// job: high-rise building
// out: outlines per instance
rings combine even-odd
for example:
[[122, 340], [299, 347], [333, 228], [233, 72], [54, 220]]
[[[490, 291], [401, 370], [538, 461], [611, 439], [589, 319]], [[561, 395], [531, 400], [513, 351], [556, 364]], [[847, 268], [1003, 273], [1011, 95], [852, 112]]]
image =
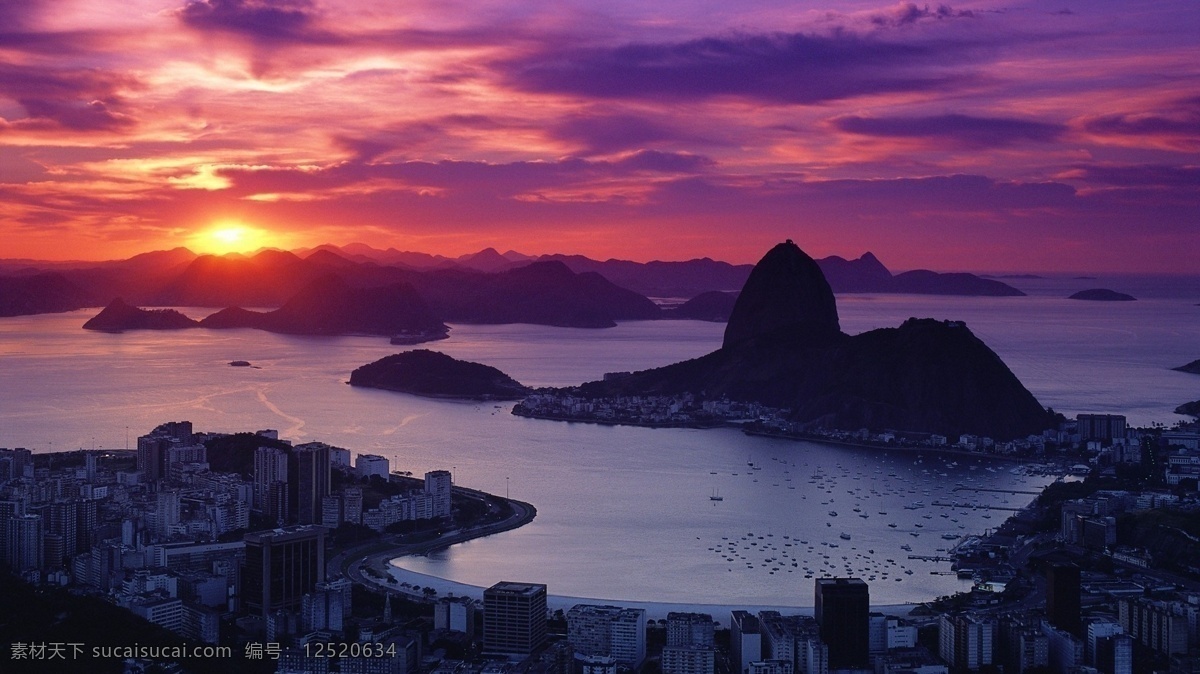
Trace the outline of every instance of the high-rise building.
[[9, 449], [0, 447], [0, 483], [32, 475], [33, 466], [31, 450], [24, 448]]
[[288, 467], [289, 507], [294, 511], [291, 520], [300, 524], [315, 524], [321, 521], [322, 498], [330, 493], [330, 474], [331, 470], [330, 447], [323, 443], [309, 443], [302, 445], [297, 445], [289, 456]]
[[322, 526], [333, 529], [339, 527], [344, 520], [342, 494], [330, 494], [323, 497], [321, 515], [319, 522]]
[[1125, 437], [1127, 421], [1125, 415], [1093, 414], [1078, 414], [1077, 419], [1077, 425], [1080, 439], [1084, 441], [1091, 440], [1100, 440], [1106, 442]]
[[968, 614], [956, 615], [944, 614], [940, 617], [939, 630], [939, 654], [944, 661], [954, 669], [973, 671], [994, 663], [995, 623]]
[[451, 492], [452, 488], [452, 476], [450, 472], [445, 470], [438, 470], [425, 473], [425, 492], [433, 497], [432, 508], [432, 517], [450, 517], [452, 508]]
[[357, 524], [361, 524], [362, 520], [363, 500], [361, 487], [350, 486], [343, 489], [343, 516], [345, 521]]
[[75, 513], [76, 519], [75, 530], [76, 536], [75, 549], [78, 553], [88, 550], [95, 544], [98, 515], [98, 501], [90, 499], [82, 499], [75, 502]]
[[265, 447], [256, 448], [254, 458], [254, 481], [253, 486], [254, 510], [267, 514], [269, 508], [269, 498], [270, 486], [276, 482], [288, 482], [288, 459], [287, 452], [279, 448]]
[[43, 524], [41, 516], [32, 514], [11, 517], [7, 520], [5, 530], [5, 557], [9, 567], [16, 575], [32, 571], [40, 571], [43, 565]]
[[1182, 603], [1159, 601], [1141, 597], [1136, 598], [1121, 598], [1118, 604], [1120, 624], [1124, 631], [1136, 641], [1156, 652], [1167, 655], [1184, 654], [1188, 652], [1190, 633], [1189, 617]]
[[187, 421], [162, 423], [148, 434], [138, 438], [137, 468], [144, 473], [147, 482], [152, 482], [167, 477], [167, 450], [174, 446], [191, 446], [195, 443], [191, 423]]
[[442, 597], [434, 607], [434, 629], [460, 632], [464, 633], [469, 637], [473, 637], [474, 631], [475, 601], [465, 597]]
[[62, 559], [67, 559], [77, 554], [78, 545], [76, 503], [72, 501], [62, 501], [43, 505], [34, 511], [41, 515], [45, 533], [59, 535], [59, 546], [61, 544], [59, 566]]
[[820, 627], [820, 638], [829, 648], [829, 669], [862, 669], [867, 667], [869, 662], [869, 589], [867, 583], [858, 578], [820, 578], [815, 580], [815, 600], [814, 615]]
[[751, 662], [748, 674], [792, 674], [795, 672], [794, 663], [790, 660], [781, 660], [767, 659], [769, 660]]
[[503, 581], [484, 591], [483, 648], [486, 654], [528, 656], [546, 641], [546, 585]]
[[376, 476], [386, 480], [389, 478], [390, 470], [389, 460], [381, 455], [365, 454], [361, 454], [355, 458], [355, 465], [356, 473], [359, 478], [368, 478], [372, 476]]
[[170, 535], [170, 528], [180, 523], [180, 494], [176, 491], [161, 491], [156, 494], [155, 514], [155, 533], [160, 540], [166, 540]]
[[778, 611], [762, 611], [758, 615], [762, 644], [761, 648], [763, 660], [780, 660], [792, 662], [795, 671], [799, 674], [823, 674], [828, 668], [828, 653], [818, 653], [816, 661], [810, 662], [809, 657], [811, 643], [821, 644], [820, 627], [813, 617], [797, 615], [782, 616]]
[[633, 609], [614, 606], [576, 605], [569, 610], [566, 616], [568, 627], [568, 641], [578, 654], [590, 656], [611, 656], [623, 665], [636, 669], [645, 657], [645, 632], [646, 618], [644, 609]]
[[670, 645], [663, 648], [661, 659], [661, 669], [664, 674], [712, 674], [715, 670], [715, 650], [709, 646], [687, 644], [683, 645]]
[[1115, 634], [1110, 636], [1097, 638], [1094, 648], [1094, 667], [1104, 674], [1132, 674], [1133, 668], [1133, 656], [1134, 640], [1129, 634]]
[[1052, 564], [1046, 570], [1047, 588], [1046, 612], [1050, 623], [1057, 628], [1068, 632], [1076, 636], [1081, 636], [1081, 605], [1080, 568], [1073, 564]]
[[324, 545], [325, 529], [315, 526], [298, 526], [288, 528], [249, 533], [244, 536], [245, 548], [245, 559], [242, 572], [243, 601], [248, 609], [265, 617], [278, 610], [299, 608], [303, 595], [312, 592], [318, 582], [323, 581], [325, 572]]
[[750, 662], [762, 660], [762, 642], [759, 622], [757, 617], [744, 610], [736, 610], [731, 612], [730, 632], [731, 666], [736, 668], [734, 674], [745, 674], [748, 670]]
[[711, 614], [676, 612], [669, 612], [667, 618], [666, 646], [686, 646], [693, 645], [710, 647], [714, 646], [714, 635], [715, 625]]

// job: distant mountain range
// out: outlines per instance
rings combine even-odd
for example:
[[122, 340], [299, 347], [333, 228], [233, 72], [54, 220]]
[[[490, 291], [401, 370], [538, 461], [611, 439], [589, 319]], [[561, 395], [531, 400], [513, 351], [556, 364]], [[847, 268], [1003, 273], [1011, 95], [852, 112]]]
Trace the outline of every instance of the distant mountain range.
[[[574, 327], [610, 327], [620, 320], [686, 317], [725, 321], [735, 295], [700, 297], [707, 293], [736, 291], [748, 278], [752, 265], [735, 265], [706, 258], [679, 262], [599, 261], [576, 255], [545, 255], [536, 257], [491, 249], [453, 258], [352, 244], [344, 247], [326, 245], [292, 252], [267, 249], [252, 255], [199, 256], [184, 248], [142, 254], [126, 260], [105, 262], [41, 262], [26, 260], [0, 260], [0, 317], [103, 307], [119, 296], [133, 307], [281, 307], [321, 279], [336, 278], [348, 288], [371, 289], [406, 283], [439, 321], [474, 323], [528, 323]], [[831, 257], [817, 261], [835, 293], [912, 293], [958, 295], [1023, 295], [1020, 291], [1001, 282], [972, 275], [913, 271], [894, 275], [869, 252], [856, 260]], [[694, 298], [698, 303], [664, 313], [649, 297]], [[270, 323], [280, 318], [255, 318], [245, 311], [228, 313], [218, 321]]]

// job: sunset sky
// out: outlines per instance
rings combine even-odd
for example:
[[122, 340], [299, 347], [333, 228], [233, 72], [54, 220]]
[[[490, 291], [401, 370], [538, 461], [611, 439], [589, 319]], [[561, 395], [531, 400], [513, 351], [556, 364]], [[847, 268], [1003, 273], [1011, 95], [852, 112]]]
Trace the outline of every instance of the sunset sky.
[[702, 257], [750, 263], [780, 239], [793, 238], [812, 256], [876, 254], [892, 269], [1196, 272], [1200, 251], [1200, 1], [959, 2], [952, 5], [794, 0], [647, 2], [443, 0], [0, 0], [0, 258], [109, 259], [184, 245], [198, 252], [349, 243], [457, 255], [490, 246], [533, 254], [559, 252], [642, 260]]

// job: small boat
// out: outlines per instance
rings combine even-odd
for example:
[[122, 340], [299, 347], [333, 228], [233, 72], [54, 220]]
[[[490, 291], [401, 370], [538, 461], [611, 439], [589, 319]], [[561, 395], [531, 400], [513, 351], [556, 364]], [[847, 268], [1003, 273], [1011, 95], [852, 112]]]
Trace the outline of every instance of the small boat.
[[847, 533], [842, 532], [839, 537], [844, 540], [851, 540], [851, 536]]

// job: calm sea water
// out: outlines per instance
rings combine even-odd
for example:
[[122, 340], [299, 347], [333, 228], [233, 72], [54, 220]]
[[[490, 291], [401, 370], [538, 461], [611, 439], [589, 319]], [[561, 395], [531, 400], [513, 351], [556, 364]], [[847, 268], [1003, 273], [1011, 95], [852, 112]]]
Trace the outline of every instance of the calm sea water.
[[[117, 336], [79, 329], [92, 312], [0, 319], [0, 446], [25, 446], [41, 451], [93, 446], [119, 448], [164, 420], [190, 419], [201, 430], [233, 431], [274, 428], [291, 441], [324, 440], [358, 452], [384, 454], [399, 471], [451, 468], [458, 483], [534, 502], [539, 517], [527, 527], [403, 563], [412, 570], [483, 586], [505, 579], [547, 582], [553, 593], [588, 597], [683, 602], [810, 605], [812, 581], [804, 576], [854, 573], [870, 580], [873, 603], [890, 604], [925, 600], [963, 587], [953, 576], [931, 574], [947, 565], [908, 559], [908, 554], [934, 555], [955, 543], [941, 535], [977, 533], [1002, 521], [1005, 511], [933, 507], [933, 500], [968, 500], [1003, 507], [1023, 506], [1031, 495], [968, 491], [974, 486], [1035, 492], [1049, 479], [1013, 474], [1010, 464], [970, 462], [748, 437], [732, 430], [659, 430], [551, 422], [512, 417], [507, 405], [428, 400], [401, 394], [350, 388], [345, 382], [351, 369], [398, 350], [377, 337], [303, 338], [248, 331], [131, 332]], [[1092, 411], [1126, 413], [1134, 424], [1175, 421], [1174, 406], [1200, 397], [1200, 377], [1168, 370], [1200, 356], [1200, 298], [1174, 286], [1134, 303], [1068, 302], [1058, 286], [1026, 298], [939, 298], [908, 296], [850, 296], [838, 298], [843, 329], [852, 333], [897, 323], [911, 316], [961, 319], [999, 354], [1042, 403], [1069, 414]], [[452, 338], [429, 346], [448, 354], [497, 366], [528, 385], [566, 385], [596, 378], [608, 371], [642, 369], [704, 354], [719, 345], [724, 325], [665, 321], [628, 323], [597, 331], [525, 326], [455, 326]], [[228, 367], [233, 359], [248, 359], [260, 369]], [[1089, 281], [1038, 280], [1067, 287]], [[927, 507], [904, 509], [916, 500]]]

